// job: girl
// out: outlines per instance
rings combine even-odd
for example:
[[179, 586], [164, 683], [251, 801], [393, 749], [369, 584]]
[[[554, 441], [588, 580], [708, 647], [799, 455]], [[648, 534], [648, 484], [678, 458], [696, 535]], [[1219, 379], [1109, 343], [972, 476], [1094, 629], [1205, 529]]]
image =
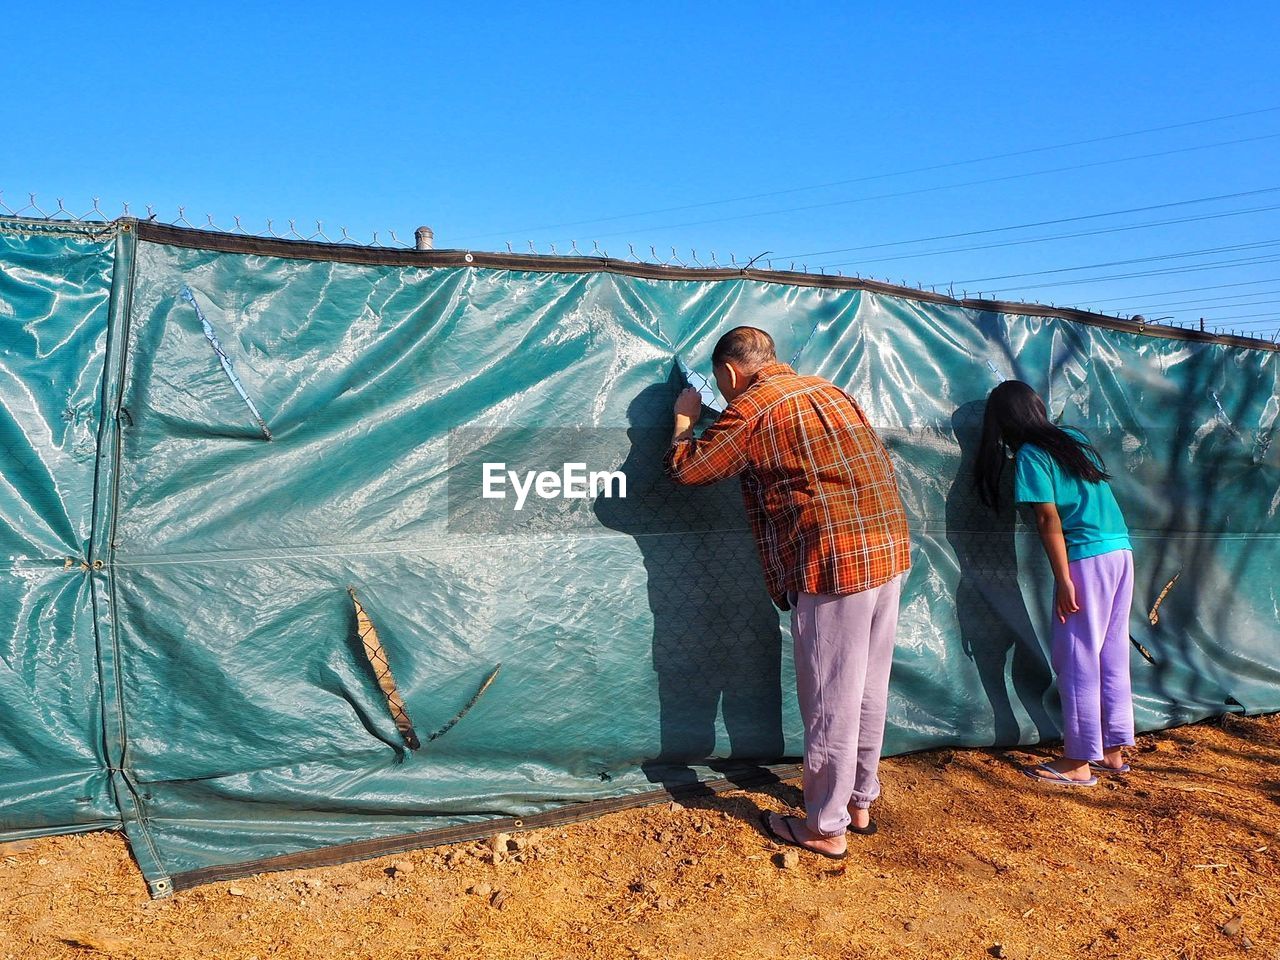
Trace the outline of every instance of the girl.
[[1128, 625], [1133, 586], [1133, 560], [1127, 528], [1109, 484], [1104, 462], [1080, 431], [1056, 426], [1048, 419], [1045, 404], [1027, 383], [1008, 380], [990, 392], [974, 478], [982, 501], [993, 509], [999, 507], [999, 481], [1010, 450], [1015, 454], [1014, 501], [1031, 504], [1056, 583], [1051, 659], [1058, 679], [1063, 711], [1064, 757], [1021, 769], [1033, 779], [1071, 787], [1096, 785], [1095, 772], [1128, 772], [1122, 749], [1135, 742], [1129, 669]]

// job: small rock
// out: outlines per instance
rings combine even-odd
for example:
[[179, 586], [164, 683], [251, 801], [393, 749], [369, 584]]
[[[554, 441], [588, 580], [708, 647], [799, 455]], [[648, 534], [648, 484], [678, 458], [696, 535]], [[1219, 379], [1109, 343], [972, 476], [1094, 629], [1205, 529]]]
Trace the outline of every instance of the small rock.
[[1117, 942], [1120, 940], [1120, 934], [1117, 928], [1107, 928], [1104, 932], [1107, 937], [1111, 940]]
[[529, 837], [522, 835], [518, 835], [510, 838], [508, 845], [508, 849], [522, 852], [528, 849], [532, 846], [532, 842]]
[[323, 881], [315, 878], [307, 878], [303, 880], [304, 885], [309, 888], [315, 890], [322, 889], [324, 885]]
[[398, 861], [392, 864], [391, 870], [396, 875], [412, 873], [414, 870], [414, 865], [408, 861]]
[[586, 934], [590, 932], [590, 927], [584, 924], [579, 927], [579, 933]]
[[1243, 924], [1243, 916], [1238, 914], [1221, 926], [1221, 930], [1223, 934], [1229, 937], [1234, 937], [1240, 932]]
[[662, 911], [669, 910], [674, 906], [674, 902], [670, 898], [661, 897], [657, 900], [655, 905], [657, 909]]
[[1246, 935], [1242, 935], [1240, 941], [1241, 948], [1246, 951], [1252, 950], [1254, 946], [1253, 941]]
[[450, 868], [457, 866], [460, 861], [462, 861], [467, 854], [466, 851], [459, 849], [451, 852], [446, 856], [445, 861], [446, 866]]
[[672, 812], [680, 812], [685, 809], [683, 805], [675, 801], [671, 801], [668, 808]]
[[481, 882], [471, 886], [467, 889], [467, 893], [480, 897], [488, 897], [493, 893], [493, 889], [492, 885], [486, 882]]
[[242, 888], [235, 886], [231, 886], [227, 889], [227, 893], [231, 896], [238, 897], [246, 896], [246, 891]]
[[1001, 943], [996, 943], [988, 948], [987, 953], [998, 960], [1002, 960], [1002, 958], [1006, 957], [1005, 949]]
[[504, 853], [508, 848], [509, 834], [501, 833], [493, 836], [490, 841], [490, 848], [493, 853]]
[[41, 858], [37, 860], [37, 864], [43, 866], [48, 865], [50, 861], [46, 858]]
[[911, 932], [915, 930], [916, 924], [912, 921], [907, 921], [904, 925], [904, 931]]
[[490, 900], [490, 905], [497, 909], [503, 909], [510, 896], [508, 892], [504, 890], [496, 890], [493, 894]]
[[670, 838], [669, 834], [664, 831], [659, 831], [656, 835], [655, 840], [660, 844], [666, 844]]
[[778, 865], [783, 869], [794, 869], [799, 865], [800, 859], [798, 851], [788, 850], [778, 855]]
[[698, 826], [697, 831], [700, 834], [706, 835], [711, 833], [714, 828], [709, 824], [704, 823]]

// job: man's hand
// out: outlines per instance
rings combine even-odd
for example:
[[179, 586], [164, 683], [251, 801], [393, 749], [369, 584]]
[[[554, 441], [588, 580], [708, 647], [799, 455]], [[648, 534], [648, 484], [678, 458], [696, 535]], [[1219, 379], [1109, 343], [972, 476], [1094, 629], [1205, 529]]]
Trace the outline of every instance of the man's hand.
[[701, 413], [702, 400], [700, 392], [692, 387], [686, 387], [677, 398], [674, 409], [677, 418], [682, 416], [687, 418], [692, 422], [696, 422]]
[[674, 405], [675, 422], [674, 429], [674, 439], [680, 439], [691, 431], [694, 424], [700, 416], [702, 404], [701, 395], [695, 388], [689, 387], [681, 391]]
[[1070, 579], [1057, 582], [1056, 597], [1056, 611], [1060, 622], [1065, 623], [1066, 617], [1079, 611], [1074, 584]]

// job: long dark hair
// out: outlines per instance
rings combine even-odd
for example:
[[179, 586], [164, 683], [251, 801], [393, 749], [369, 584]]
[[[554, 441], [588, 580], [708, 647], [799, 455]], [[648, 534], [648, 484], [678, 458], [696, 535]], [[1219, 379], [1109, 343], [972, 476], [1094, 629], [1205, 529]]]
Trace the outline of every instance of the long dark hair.
[[1110, 479], [1102, 459], [1094, 447], [1051, 422], [1044, 403], [1031, 386], [1021, 381], [1011, 380], [998, 385], [989, 395], [985, 409], [981, 441], [974, 469], [974, 479], [982, 502], [992, 508], [999, 508], [999, 482], [1010, 450], [1015, 451], [1027, 442], [1046, 451], [1066, 471], [1088, 482], [1098, 482]]

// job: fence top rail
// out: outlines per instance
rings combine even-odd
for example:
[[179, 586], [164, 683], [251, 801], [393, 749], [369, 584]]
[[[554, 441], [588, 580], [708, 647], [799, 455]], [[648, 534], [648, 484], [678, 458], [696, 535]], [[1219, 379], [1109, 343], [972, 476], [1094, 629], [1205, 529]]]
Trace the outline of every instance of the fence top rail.
[[801, 287], [864, 291], [898, 298], [986, 312], [1067, 320], [1130, 334], [1280, 352], [1280, 344], [1268, 339], [1204, 331], [1137, 319], [1127, 319], [1077, 308], [976, 297], [961, 297], [867, 278], [757, 268], [749, 264], [734, 267], [645, 262], [602, 256], [479, 251], [462, 249], [415, 249], [404, 247], [383, 247], [296, 237], [269, 237], [161, 223], [153, 220], [123, 217], [110, 221], [65, 220], [0, 215], [0, 232], [62, 230], [100, 237], [132, 232], [142, 241], [210, 251], [291, 259], [430, 268], [466, 267], [549, 273], [606, 273], [656, 280], [720, 280], [743, 279]]

